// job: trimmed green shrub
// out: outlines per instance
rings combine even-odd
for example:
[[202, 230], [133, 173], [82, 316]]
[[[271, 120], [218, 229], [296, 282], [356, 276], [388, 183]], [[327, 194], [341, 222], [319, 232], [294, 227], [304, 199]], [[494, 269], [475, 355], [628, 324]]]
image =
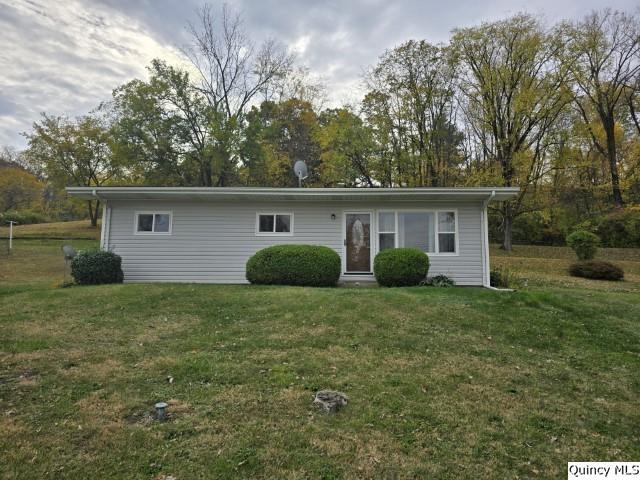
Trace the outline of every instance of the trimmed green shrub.
[[91, 250], [87, 251], [80, 251], [71, 262], [71, 273], [76, 283], [83, 285], [91, 285], [117, 283], [122, 283], [124, 278], [123, 272], [121, 268], [121, 257], [109, 251]]
[[277, 245], [260, 250], [247, 261], [246, 268], [246, 279], [253, 284], [308, 286], [335, 286], [339, 279], [341, 271], [341, 263], [340, 256], [332, 249], [324, 246], [310, 245]]
[[387, 249], [377, 254], [374, 260], [374, 274], [377, 281], [381, 286], [393, 287], [418, 285], [425, 280], [429, 267], [429, 260], [428, 255], [416, 248], [398, 248], [394, 249]]
[[579, 260], [590, 260], [594, 258], [601, 241], [598, 236], [590, 232], [583, 230], [578, 230], [567, 236], [566, 240], [568, 246], [574, 250]]
[[617, 266], [610, 263], [602, 261], [591, 260], [589, 261], [582, 261], [572, 264], [569, 269], [570, 275], [578, 277], [593, 279], [618, 281], [623, 279], [624, 273], [622, 269]]
[[442, 274], [431, 277], [427, 284], [436, 287], [441, 287], [445, 288], [454, 286], [455, 284], [454, 280], [447, 276]]

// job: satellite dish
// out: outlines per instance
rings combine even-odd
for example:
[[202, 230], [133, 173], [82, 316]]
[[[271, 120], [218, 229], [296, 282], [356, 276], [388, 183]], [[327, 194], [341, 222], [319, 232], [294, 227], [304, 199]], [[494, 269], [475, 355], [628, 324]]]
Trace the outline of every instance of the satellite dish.
[[77, 254], [76, 250], [71, 246], [69, 245], [64, 245], [62, 248], [65, 260], [66, 261], [72, 260]]
[[295, 174], [298, 178], [300, 188], [302, 185], [302, 180], [308, 177], [308, 168], [305, 162], [301, 160], [299, 160], [295, 162], [294, 167], [294, 172]]

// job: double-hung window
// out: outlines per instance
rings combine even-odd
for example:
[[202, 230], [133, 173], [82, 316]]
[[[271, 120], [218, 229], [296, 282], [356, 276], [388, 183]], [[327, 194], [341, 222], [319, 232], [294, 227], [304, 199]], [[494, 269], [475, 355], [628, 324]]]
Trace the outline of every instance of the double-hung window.
[[256, 235], [278, 235], [289, 236], [293, 234], [293, 213], [258, 213], [257, 216]]
[[396, 230], [396, 216], [395, 212], [379, 212], [378, 218], [379, 246], [379, 251], [391, 248], [395, 248]]
[[171, 212], [136, 212], [135, 217], [135, 234], [171, 234], [172, 224], [172, 216]]
[[457, 254], [456, 227], [456, 211], [397, 211], [393, 212], [383, 211], [378, 213], [378, 247], [379, 251], [389, 248], [404, 247], [410, 247], [417, 248], [429, 254]]
[[438, 216], [437, 230], [438, 232], [438, 247], [439, 253], [456, 253], [456, 221], [455, 212], [445, 211], [439, 211]]

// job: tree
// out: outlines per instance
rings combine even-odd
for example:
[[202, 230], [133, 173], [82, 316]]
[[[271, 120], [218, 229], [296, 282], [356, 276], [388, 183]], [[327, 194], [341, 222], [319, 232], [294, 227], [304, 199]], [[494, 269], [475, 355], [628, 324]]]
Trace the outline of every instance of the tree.
[[327, 186], [336, 186], [355, 187], [360, 186], [375, 187], [377, 183], [375, 179], [375, 161], [374, 157], [375, 147], [371, 129], [365, 125], [358, 115], [344, 108], [325, 110], [320, 117], [321, 128], [317, 132], [318, 141], [322, 150], [321, 157], [321, 179], [323, 184]]
[[[640, 73], [640, 24], [638, 16], [607, 9], [601, 12], [593, 12], [581, 21], [563, 24], [561, 30], [568, 48], [563, 58], [571, 73], [572, 79], [576, 87], [574, 94], [574, 103], [589, 130], [592, 142], [597, 149], [608, 161], [613, 201], [616, 206], [621, 207], [624, 203], [620, 183], [619, 155], [616, 134], [616, 127], [619, 117], [619, 111], [625, 103], [630, 107], [631, 113], [635, 115], [633, 95], [625, 96], [625, 89], [637, 90]], [[596, 125], [600, 126], [604, 133], [604, 138], [599, 138]]]
[[408, 154], [408, 160], [412, 162], [410, 184], [417, 186], [444, 186], [450, 183], [450, 170], [460, 162], [458, 151], [462, 138], [455, 125], [456, 107], [454, 95], [455, 89], [455, 61], [448, 47], [432, 45], [423, 40], [419, 41], [410, 40], [384, 54], [367, 76], [367, 84], [370, 89], [369, 100], [384, 100], [388, 114], [392, 115], [394, 127], [397, 131], [394, 135], [399, 140], [403, 150]]
[[192, 84], [188, 73], [155, 58], [149, 68], [150, 77], [148, 81], [134, 80], [116, 89], [113, 93], [113, 105], [115, 119], [113, 131], [116, 142], [116, 154], [124, 162], [131, 165], [141, 181], [154, 184], [210, 186], [219, 181], [222, 174], [219, 147], [221, 137], [227, 144], [231, 144], [216, 112], [211, 109], [203, 96]]
[[407, 153], [405, 149], [404, 134], [402, 129], [392, 114], [391, 97], [379, 91], [375, 90], [367, 93], [362, 101], [362, 114], [367, 125], [371, 130], [372, 137], [375, 147], [375, 154], [378, 159], [378, 180], [383, 187], [392, 187], [408, 183], [405, 178], [408, 168], [405, 168]]
[[185, 53], [199, 74], [198, 91], [203, 94], [209, 106], [216, 116], [219, 135], [215, 137], [215, 147], [220, 157], [220, 168], [216, 185], [221, 186], [227, 185], [231, 180], [233, 170], [238, 166], [233, 141], [236, 137], [233, 133], [243, 125], [245, 114], [253, 99], [261, 93], [267, 94], [270, 87], [289, 73], [292, 63], [292, 57], [272, 40], [267, 40], [258, 47], [249, 39], [244, 30], [241, 16], [230, 13], [226, 5], [223, 6], [219, 21], [215, 18], [210, 6], [206, 4], [199, 12], [198, 25], [190, 24], [189, 28], [193, 42], [191, 46], [185, 49]]
[[460, 77], [459, 84], [466, 121], [481, 145], [483, 153], [489, 161], [488, 166], [498, 183], [504, 186], [520, 185], [522, 191], [516, 200], [503, 203], [500, 212], [503, 224], [503, 248], [511, 251], [513, 220], [522, 212], [523, 200], [528, 188], [544, 177], [549, 168], [545, 154], [549, 145], [549, 133], [558, 117], [570, 100], [566, 87], [566, 70], [557, 59], [562, 44], [544, 29], [536, 19], [528, 15], [518, 15], [505, 20], [470, 28], [456, 30], [453, 39], [453, 47], [460, 63]]
[[306, 67], [298, 67], [289, 71], [286, 76], [277, 81], [271, 89], [273, 95], [267, 91], [265, 96], [279, 103], [291, 99], [296, 99], [311, 104], [315, 111], [319, 111], [323, 109], [327, 99], [327, 88], [322, 79], [311, 74], [310, 70]]
[[0, 213], [11, 210], [15, 210], [31, 208], [38, 204], [42, 197], [44, 186], [33, 174], [19, 167], [3, 166], [0, 163]]
[[[36, 169], [44, 172], [49, 180], [59, 186], [100, 186], [112, 180], [120, 171], [120, 167], [113, 161], [109, 128], [98, 115], [87, 115], [73, 120], [63, 117], [54, 117], [43, 114], [41, 121], [34, 123], [32, 132], [24, 134], [28, 141], [28, 147], [25, 154], [29, 161]], [[91, 225], [95, 227], [99, 216], [100, 200], [87, 200], [87, 207]]]
[[27, 161], [23, 152], [15, 150], [15, 148], [4, 146], [0, 151], [0, 167], [15, 167], [23, 169], [28, 170], [30, 166]]
[[248, 113], [241, 154], [244, 175], [248, 184], [267, 186], [297, 186], [298, 181], [293, 171], [293, 166], [296, 160], [304, 160], [309, 168], [309, 177], [305, 180], [305, 184], [314, 184], [319, 180], [318, 166], [320, 159], [320, 148], [315, 136], [318, 125], [318, 119], [312, 105], [308, 102], [293, 98], [282, 102], [263, 101], [259, 108], [255, 107]]

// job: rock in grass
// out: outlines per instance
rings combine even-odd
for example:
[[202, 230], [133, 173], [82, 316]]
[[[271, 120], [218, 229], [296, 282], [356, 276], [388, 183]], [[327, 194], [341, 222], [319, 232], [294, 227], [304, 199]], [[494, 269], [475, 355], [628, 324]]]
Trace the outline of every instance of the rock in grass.
[[314, 405], [327, 411], [332, 413], [337, 411], [348, 403], [348, 397], [344, 393], [330, 390], [322, 390], [317, 392], [313, 404]]

